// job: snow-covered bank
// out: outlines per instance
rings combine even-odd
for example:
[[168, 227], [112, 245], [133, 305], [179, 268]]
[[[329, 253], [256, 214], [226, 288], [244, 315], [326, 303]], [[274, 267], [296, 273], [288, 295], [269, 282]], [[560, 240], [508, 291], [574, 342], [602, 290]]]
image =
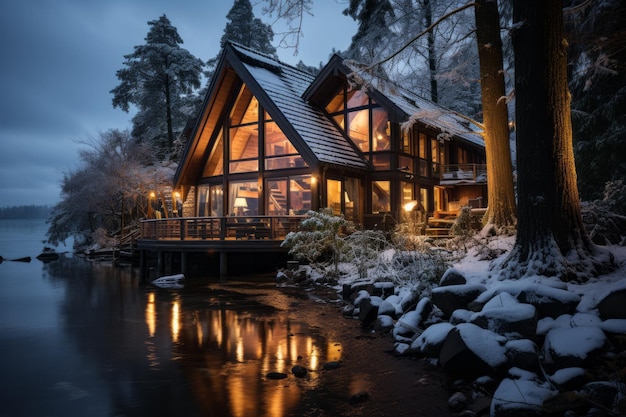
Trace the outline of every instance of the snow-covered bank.
[[[562, 282], [556, 278], [533, 276], [514, 281], [502, 280], [490, 274], [490, 266], [501, 261], [513, 245], [514, 238], [500, 238], [489, 241], [489, 252], [501, 254], [493, 260], [484, 259], [485, 246], [470, 249], [466, 256], [454, 263], [436, 286], [410, 281], [403, 282], [378, 276], [362, 278], [357, 274], [343, 273], [335, 285], [346, 302], [345, 314], [359, 318], [364, 326], [380, 332], [391, 332], [396, 354], [419, 356], [435, 363], [465, 383], [460, 389], [467, 398], [463, 407], [479, 415], [488, 413], [493, 416], [558, 414], [585, 415], [595, 410], [622, 415], [626, 410], [623, 394], [626, 390], [621, 372], [626, 366], [626, 302], [626, 247], [610, 246], [619, 267], [615, 272], [591, 279], [584, 284]], [[320, 278], [310, 269], [302, 267], [295, 275], [310, 282]], [[459, 404], [458, 395], [450, 403]], [[348, 267], [339, 270], [351, 271]]]

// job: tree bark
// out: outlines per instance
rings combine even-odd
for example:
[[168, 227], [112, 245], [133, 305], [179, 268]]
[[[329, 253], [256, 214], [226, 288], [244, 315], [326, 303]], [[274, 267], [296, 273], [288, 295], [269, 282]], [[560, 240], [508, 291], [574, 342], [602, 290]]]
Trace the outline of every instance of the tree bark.
[[556, 276], [565, 281], [575, 280], [584, 281], [593, 275], [604, 273], [614, 268], [612, 256], [607, 251], [601, 251], [590, 240], [584, 228], [579, 203], [573, 152], [569, 93], [567, 85], [567, 44], [564, 33], [561, 1], [530, 0], [514, 0], [513, 20], [516, 27], [514, 34], [517, 143], [518, 190], [519, 211], [516, 242], [510, 255], [504, 263], [503, 277], [512, 278], [535, 275]]
[[502, 46], [498, 8], [497, 1], [476, 0], [475, 14], [481, 83], [481, 87], [484, 133], [488, 179], [488, 208], [484, 218], [484, 222], [488, 228], [494, 228], [501, 230], [513, 227], [516, 223], [514, 190], [508, 126], [508, 113], [506, 100]]

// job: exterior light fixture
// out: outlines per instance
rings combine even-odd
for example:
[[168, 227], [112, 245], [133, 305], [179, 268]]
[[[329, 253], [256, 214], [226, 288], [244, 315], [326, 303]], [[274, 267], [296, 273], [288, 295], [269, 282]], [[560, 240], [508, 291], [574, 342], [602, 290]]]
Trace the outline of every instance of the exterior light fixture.
[[419, 201], [413, 200], [405, 204], [404, 205], [403, 207], [406, 212], [410, 212], [417, 206], [418, 202]]

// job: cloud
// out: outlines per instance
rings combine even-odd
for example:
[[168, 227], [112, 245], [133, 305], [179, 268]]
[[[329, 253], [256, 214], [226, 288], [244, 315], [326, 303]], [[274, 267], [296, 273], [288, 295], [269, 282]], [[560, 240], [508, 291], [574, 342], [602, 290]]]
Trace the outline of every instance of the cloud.
[[[98, 136], [99, 132], [114, 129], [129, 129], [132, 116], [112, 107], [110, 91], [117, 85], [116, 71], [123, 68], [124, 55], [132, 53], [135, 45], [143, 44], [149, 28], [147, 22], [166, 14], [184, 40], [183, 46], [203, 62], [219, 54], [219, 44], [226, 22], [226, 15], [232, 6], [233, 1], [217, 2], [202, 0], [110, 0], [99, 2], [86, 2], [82, 0], [7, 0], [0, 3], [0, 36], [3, 48], [3, 62], [0, 66], [0, 191], [0, 206], [57, 203], [63, 174], [74, 168], [78, 162], [79, 141]], [[295, 64], [301, 59], [310, 66], [326, 61], [333, 47], [346, 48], [355, 27], [351, 19], [341, 15], [344, 5], [324, 0], [316, 0], [315, 17], [306, 16], [300, 55], [294, 58], [292, 50], [278, 50], [279, 56], [288, 63]], [[258, 5], [255, 9], [256, 15], [267, 21]], [[330, 20], [341, 23], [331, 25]]]

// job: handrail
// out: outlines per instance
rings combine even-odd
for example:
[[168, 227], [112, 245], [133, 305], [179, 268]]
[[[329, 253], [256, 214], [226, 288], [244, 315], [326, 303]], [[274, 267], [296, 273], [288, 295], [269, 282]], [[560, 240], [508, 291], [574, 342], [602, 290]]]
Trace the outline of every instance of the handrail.
[[208, 240], [255, 239], [283, 240], [289, 232], [297, 231], [301, 221], [307, 216], [295, 215], [273, 216], [260, 215], [256, 216], [182, 217], [160, 219], [147, 219], [141, 221], [141, 234], [140, 239], [153, 240]]
[[441, 168], [440, 179], [442, 183], [449, 182], [466, 181], [478, 183], [483, 183], [487, 181], [487, 170], [485, 164], [478, 164], [467, 163], [461, 164], [443, 165]]

